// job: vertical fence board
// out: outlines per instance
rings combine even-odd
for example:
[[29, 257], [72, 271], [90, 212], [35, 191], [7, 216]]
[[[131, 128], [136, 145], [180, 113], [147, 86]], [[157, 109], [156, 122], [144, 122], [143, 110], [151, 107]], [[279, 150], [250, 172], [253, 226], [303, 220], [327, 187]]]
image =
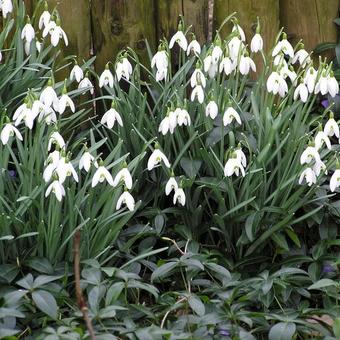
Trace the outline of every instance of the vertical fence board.
[[294, 44], [302, 38], [307, 49], [312, 50], [318, 44], [324, 42], [335, 42], [337, 38], [337, 34], [336, 27], [332, 20], [338, 16], [339, 8], [339, 0], [280, 0], [280, 16], [281, 24]]
[[154, 9], [152, 0], [92, 0], [92, 30], [94, 51], [97, 57], [96, 62], [96, 68], [98, 72], [104, 69], [105, 65], [108, 61], [114, 62], [117, 52], [129, 46], [136, 50], [144, 62], [148, 60], [146, 47], [144, 39], [147, 39], [153, 49], [155, 46]]
[[[249, 43], [254, 33], [255, 25], [257, 21], [257, 17], [259, 17], [261, 25], [261, 31], [264, 41], [264, 48], [268, 51], [272, 46], [279, 29], [279, 5], [278, 0], [264, 0], [260, 1], [256, 0], [215, 0], [214, 11], [214, 23], [215, 29], [218, 29], [225, 18], [233, 12], [237, 12], [236, 16], [239, 20], [239, 22], [246, 34]], [[231, 26], [229, 25], [222, 30], [222, 35], [224, 36], [230, 32]]]

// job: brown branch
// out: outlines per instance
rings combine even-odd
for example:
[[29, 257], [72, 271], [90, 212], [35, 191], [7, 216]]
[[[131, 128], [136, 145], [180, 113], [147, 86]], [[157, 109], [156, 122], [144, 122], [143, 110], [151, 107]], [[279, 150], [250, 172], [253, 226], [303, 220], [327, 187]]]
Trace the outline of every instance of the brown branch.
[[96, 340], [96, 337], [93, 328], [91, 320], [88, 314], [88, 310], [86, 302], [82, 294], [80, 283], [80, 238], [81, 240], [80, 230], [77, 230], [74, 236], [74, 269], [75, 279], [76, 297], [78, 306], [81, 311], [87, 328], [90, 335], [91, 340]]

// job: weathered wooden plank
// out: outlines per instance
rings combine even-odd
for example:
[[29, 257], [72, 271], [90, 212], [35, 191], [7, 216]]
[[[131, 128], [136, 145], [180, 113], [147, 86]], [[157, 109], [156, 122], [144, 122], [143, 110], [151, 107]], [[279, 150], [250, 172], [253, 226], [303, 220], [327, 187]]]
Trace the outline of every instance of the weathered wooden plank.
[[152, 0], [92, 0], [92, 31], [94, 51], [97, 57], [96, 62], [96, 70], [99, 72], [103, 70], [108, 61], [114, 62], [117, 53], [128, 46], [132, 47], [139, 55], [144, 62], [148, 62], [146, 46], [144, 40], [147, 39], [151, 47], [155, 50], [155, 35], [154, 8]]
[[170, 39], [172, 35], [176, 32], [180, 15], [184, 16], [185, 23], [187, 27], [192, 25], [192, 29], [191, 31], [195, 33], [197, 39], [200, 43], [204, 43], [207, 39], [208, 31], [208, 0], [158, 0], [156, 3], [157, 39], [165, 37], [165, 38]]
[[[263, 37], [265, 50], [268, 51], [272, 46], [279, 29], [279, 4], [278, 0], [232, 0], [215, 0], [214, 9], [214, 25], [215, 29], [218, 29], [226, 17], [232, 13], [237, 12], [236, 17], [238, 18], [240, 26], [244, 29], [247, 37], [247, 42], [249, 43], [254, 33], [254, 29], [257, 21], [257, 17], [259, 17], [261, 25], [261, 34]], [[222, 37], [229, 33], [231, 29], [231, 25], [226, 25], [222, 30]]]
[[335, 42], [337, 39], [337, 32], [336, 27], [333, 21], [339, 14], [339, 0], [280, 0], [280, 16], [281, 24], [284, 28], [292, 42], [296, 43], [298, 41], [302, 38], [307, 50], [312, 50], [318, 44], [324, 42]]

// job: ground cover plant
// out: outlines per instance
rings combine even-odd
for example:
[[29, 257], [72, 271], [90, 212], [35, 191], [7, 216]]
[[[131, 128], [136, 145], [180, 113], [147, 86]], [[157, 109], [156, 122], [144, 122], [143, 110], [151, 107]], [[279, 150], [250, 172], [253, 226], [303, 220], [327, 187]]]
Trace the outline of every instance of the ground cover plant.
[[[26, 15], [23, 1], [5, 1], [0, 2], [4, 25], [0, 37], [2, 61], [0, 67], [1, 86], [0, 181], [0, 337], [10, 339], [273, 339], [340, 338], [339, 297], [339, 202], [337, 195], [340, 186], [339, 129], [332, 105], [319, 105], [326, 96], [335, 97], [339, 91], [332, 64], [320, 59], [317, 63], [299, 42], [294, 48], [283, 31], [278, 32], [275, 45], [264, 52], [259, 18], [255, 34], [248, 42], [235, 14], [228, 16], [210, 43], [201, 46], [183, 17], [179, 18], [178, 30], [169, 40], [161, 39], [157, 52], [148, 48], [151, 63], [143, 65], [133, 49], [126, 48], [97, 75], [92, 66], [94, 59], [83, 61], [74, 56], [63, 58], [57, 52], [69, 43], [57, 10], [40, 1], [31, 19]], [[229, 36], [219, 35], [224, 24], [232, 27]], [[60, 78], [69, 70], [66, 80]]]

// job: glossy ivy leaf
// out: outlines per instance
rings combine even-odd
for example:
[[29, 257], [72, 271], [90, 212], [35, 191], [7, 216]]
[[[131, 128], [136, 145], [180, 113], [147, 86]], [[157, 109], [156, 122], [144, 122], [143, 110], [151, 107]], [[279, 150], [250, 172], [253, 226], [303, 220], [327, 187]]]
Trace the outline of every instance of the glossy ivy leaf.
[[52, 294], [46, 291], [41, 290], [37, 290], [32, 293], [32, 298], [37, 307], [43, 312], [49, 316], [53, 319], [57, 319], [57, 313], [58, 309], [56, 301]]

